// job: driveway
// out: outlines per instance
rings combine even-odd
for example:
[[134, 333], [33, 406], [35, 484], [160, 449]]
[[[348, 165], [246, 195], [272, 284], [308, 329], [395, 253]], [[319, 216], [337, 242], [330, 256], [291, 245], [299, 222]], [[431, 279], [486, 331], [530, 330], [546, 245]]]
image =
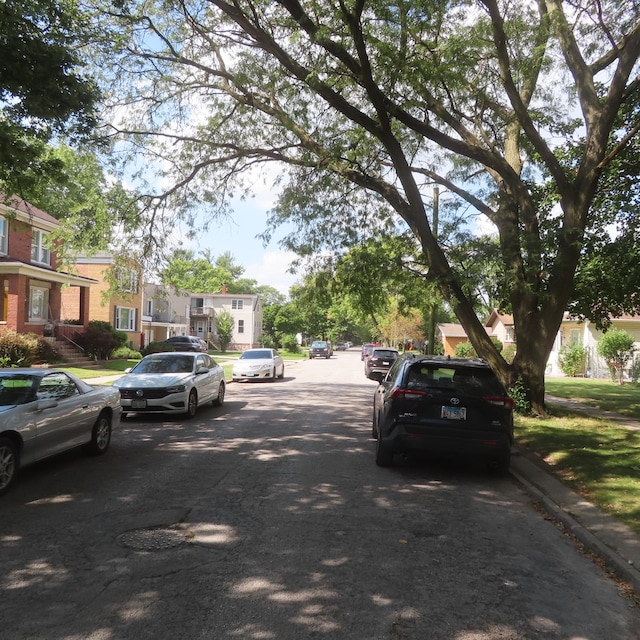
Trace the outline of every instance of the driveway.
[[370, 431], [371, 398], [376, 384], [365, 378], [358, 350], [335, 353], [331, 359], [287, 363], [284, 381], [230, 384], [223, 408], [205, 407], [190, 421], [159, 416], [129, 418], [114, 435], [110, 452], [96, 461], [76, 451], [23, 471], [14, 490], [0, 501], [1, 601], [2, 637], [8, 640], [118, 640], [122, 639], [239, 640], [640, 640], [640, 613], [599, 567], [535, 509], [529, 497], [513, 479], [486, 476], [483, 465], [428, 464], [406, 460], [389, 469], [376, 468]]

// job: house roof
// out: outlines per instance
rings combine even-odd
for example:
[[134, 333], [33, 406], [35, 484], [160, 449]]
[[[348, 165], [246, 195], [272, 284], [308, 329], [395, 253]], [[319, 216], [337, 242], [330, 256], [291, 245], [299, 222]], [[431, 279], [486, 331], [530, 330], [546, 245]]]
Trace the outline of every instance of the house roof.
[[50, 267], [30, 264], [31, 263], [8, 257], [0, 257], [0, 274], [18, 274], [25, 275], [31, 278], [37, 278], [41, 280], [46, 281], [78, 286], [88, 286], [98, 282], [98, 280], [65, 272], [59, 271]]
[[33, 222], [34, 219], [45, 223], [47, 227], [58, 227], [60, 223], [56, 218], [34, 206], [23, 199], [16, 196], [7, 197], [0, 194], [0, 208], [4, 208], [12, 210], [18, 214], [17, 217], [23, 220]]
[[506, 314], [502, 314], [496, 309], [494, 309], [485, 323], [485, 327], [493, 327], [499, 322], [505, 326], [510, 326], [514, 325], [514, 320], [512, 315]]

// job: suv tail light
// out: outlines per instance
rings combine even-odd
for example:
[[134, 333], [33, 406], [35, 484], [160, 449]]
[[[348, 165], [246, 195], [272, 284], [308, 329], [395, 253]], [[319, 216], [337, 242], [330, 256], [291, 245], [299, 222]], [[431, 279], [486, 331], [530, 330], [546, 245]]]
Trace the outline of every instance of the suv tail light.
[[481, 398], [486, 402], [497, 406], [501, 406], [508, 409], [513, 409], [514, 405], [513, 399], [509, 397], [499, 397], [488, 396]]
[[426, 391], [417, 390], [398, 387], [394, 389], [390, 395], [394, 399], [408, 399], [421, 397], [429, 395]]

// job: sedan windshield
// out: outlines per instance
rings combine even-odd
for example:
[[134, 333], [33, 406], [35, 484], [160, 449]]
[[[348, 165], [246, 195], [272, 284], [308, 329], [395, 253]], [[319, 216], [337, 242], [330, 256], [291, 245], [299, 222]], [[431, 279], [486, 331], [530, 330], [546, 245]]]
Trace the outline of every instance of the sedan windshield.
[[24, 404], [35, 399], [35, 389], [37, 386], [37, 381], [34, 376], [19, 374], [6, 374], [0, 376], [0, 406], [7, 406], [19, 404]]
[[164, 354], [145, 358], [135, 366], [132, 372], [137, 374], [152, 373], [187, 373], [192, 372], [194, 359], [188, 356], [169, 356]]
[[256, 350], [254, 351], [248, 351], [244, 353], [240, 356], [240, 359], [272, 359], [272, 352], [269, 350]]

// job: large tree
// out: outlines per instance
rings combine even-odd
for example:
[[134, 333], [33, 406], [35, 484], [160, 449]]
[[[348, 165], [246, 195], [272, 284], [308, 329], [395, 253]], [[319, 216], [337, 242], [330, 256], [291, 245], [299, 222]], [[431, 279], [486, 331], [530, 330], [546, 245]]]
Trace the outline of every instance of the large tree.
[[[571, 299], [574, 277], [588, 231], [597, 221], [591, 209], [601, 174], [638, 133], [638, 120], [617, 121], [617, 113], [639, 90], [640, 23], [638, 2], [626, 0], [521, 0], [423, 0], [419, 1], [241, 0], [130, 1], [117, 18], [117, 50], [108, 58], [118, 66], [109, 78], [120, 105], [127, 104], [126, 116], [113, 121], [114, 132], [162, 159], [167, 182], [152, 204], [170, 204], [175, 210], [192, 210], [194, 202], [223, 207], [226, 197], [252, 184], [242, 178], [259, 163], [273, 164], [281, 195], [271, 222], [294, 221], [297, 230], [288, 243], [306, 256], [322, 247], [338, 250], [384, 229], [411, 229], [427, 264], [429, 276], [462, 323], [476, 349], [509, 385], [522, 378], [535, 410], [544, 412], [544, 370], [563, 315]], [[512, 363], [506, 362], [491, 342], [464, 288], [461, 273], [452, 267], [430, 223], [428, 197], [435, 184], [469, 204], [467, 225], [482, 213], [497, 230], [506, 311], [513, 313], [519, 349]]]
[[99, 98], [97, 86], [83, 70], [82, 44], [90, 39], [91, 20], [75, 0], [3, 0], [0, 4], [0, 188], [8, 195], [15, 193], [22, 195], [23, 188], [29, 188], [37, 177], [45, 173], [51, 176], [59, 175], [62, 168], [55, 158], [47, 153], [47, 143], [54, 137], [65, 136], [72, 140], [88, 139], [96, 124], [96, 104]]

